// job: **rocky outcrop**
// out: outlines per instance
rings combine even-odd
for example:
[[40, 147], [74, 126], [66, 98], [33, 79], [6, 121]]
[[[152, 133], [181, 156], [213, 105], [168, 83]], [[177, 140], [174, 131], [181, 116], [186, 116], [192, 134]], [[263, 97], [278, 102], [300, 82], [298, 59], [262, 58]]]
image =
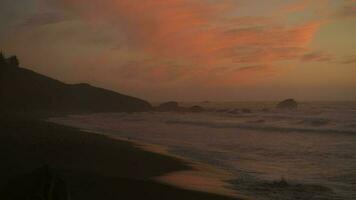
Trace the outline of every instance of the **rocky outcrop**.
[[158, 111], [176, 111], [180, 110], [180, 108], [178, 102], [172, 101], [168, 102], [166, 102], [159, 105], [157, 108]]
[[298, 105], [298, 103], [293, 99], [287, 99], [283, 101], [282, 101], [277, 104], [277, 108], [280, 109], [286, 109], [290, 110], [297, 109]]
[[156, 111], [163, 112], [202, 112], [206, 110], [202, 107], [197, 105], [190, 107], [184, 107], [180, 106], [178, 102], [173, 101], [169, 101], [161, 104], [155, 108]]
[[203, 107], [196, 105], [191, 107], [188, 109], [192, 112], [203, 112], [205, 109]]

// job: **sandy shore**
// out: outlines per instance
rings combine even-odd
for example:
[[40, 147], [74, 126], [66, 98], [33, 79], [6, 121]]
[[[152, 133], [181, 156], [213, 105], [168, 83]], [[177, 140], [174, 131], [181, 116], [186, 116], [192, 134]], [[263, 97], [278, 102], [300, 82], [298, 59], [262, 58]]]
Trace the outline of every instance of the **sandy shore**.
[[[166, 147], [147, 143], [130, 138], [120, 137], [119, 136], [90, 130], [81, 130], [83, 131], [106, 136], [116, 140], [128, 142], [141, 149], [145, 151], [156, 153], [170, 157], [184, 162], [186, 166], [190, 166], [188, 169], [180, 170], [176, 170], [159, 176], [151, 178], [158, 182], [170, 185], [184, 189], [199, 191], [223, 195], [233, 197], [241, 197], [241, 195], [237, 194], [235, 190], [228, 188], [232, 188], [226, 181], [231, 180], [232, 176], [229, 172], [216, 168], [210, 165], [195, 161], [185, 157], [180, 156], [170, 153]], [[61, 124], [60, 120], [56, 122], [56, 119], [51, 119], [48, 121], [56, 123]]]
[[[193, 168], [180, 159], [152, 152], [142, 150], [129, 142], [114, 140], [104, 136], [81, 131], [72, 128], [36, 120], [8, 118], [1, 117], [0, 122], [0, 156], [2, 161], [0, 167], [0, 199], [23, 199], [31, 195], [34, 185], [28, 177], [44, 165], [49, 165], [54, 172], [66, 183], [72, 199], [107, 199], [181, 199], [208, 200], [212, 199], [221, 200], [234, 199], [231, 197], [183, 189], [156, 182], [157, 177], [164, 177], [168, 174], [183, 173]], [[181, 179], [183, 186], [185, 180]]]

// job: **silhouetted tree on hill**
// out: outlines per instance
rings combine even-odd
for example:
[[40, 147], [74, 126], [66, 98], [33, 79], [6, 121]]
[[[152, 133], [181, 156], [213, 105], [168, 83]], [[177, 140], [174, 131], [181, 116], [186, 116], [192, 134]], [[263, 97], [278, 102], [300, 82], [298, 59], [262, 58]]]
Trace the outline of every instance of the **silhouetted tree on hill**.
[[19, 64], [19, 61], [17, 57], [18, 56], [12, 56], [8, 58], [8, 64], [15, 66], [17, 66], [18, 68]]

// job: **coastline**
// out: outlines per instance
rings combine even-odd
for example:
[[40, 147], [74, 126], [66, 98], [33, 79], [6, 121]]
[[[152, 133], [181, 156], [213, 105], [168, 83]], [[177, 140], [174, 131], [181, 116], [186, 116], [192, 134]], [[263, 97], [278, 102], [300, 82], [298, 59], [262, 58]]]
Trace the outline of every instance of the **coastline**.
[[[186, 157], [176, 155], [169, 152], [167, 147], [163, 146], [135, 140], [131, 138], [127, 138], [123, 137], [110, 135], [97, 131], [83, 129], [82, 131], [106, 136], [115, 140], [124, 141], [130, 142], [132, 144], [136, 147], [146, 151], [155, 153], [174, 158], [184, 162], [185, 165], [189, 166], [189, 169], [173, 171], [156, 177], [152, 177], [151, 179], [160, 183], [167, 184], [176, 187], [184, 189], [204, 192], [216, 194], [233, 197], [238, 198], [236, 197], [243, 198], [235, 190], [229, 189], [228, 181], [232, 178], [232, 174], [224, 170], [215, 167], [211, 165], [199, 162]], [[56, 123], [54, 119], [50, 121]]]
[[4, 160], [0, 168], [0, 195], [1, 199], [20, 199], [28, 195], [34, 185], [29, 178], [38, 169], [47, 164], [66, 181], [73, 199], [118, 199], [122, 198], [137, 199], [188, 199], [221, 200], [238, 199], [232, 197], [174, 187], [154, 178], [171, 173], [193, 169], [187, 163], [179, 159], [162, 154], [155, 153], [143, 150], [131, 142], [115, 140], [104, 136], [81, 131], [77, 129], [48, 122], [31, 119], [8, 118], [1, 118], [1, 138], [0, 153]]
[[[187, 161], [194, 160], [233, 172], [233, 176], [227, 178], [228, 184], [227, 188], [231, 188], [238, 193], [237, 197], [244, 199], [260, 198], [265, 199], [306, 199], [313, 197], [319, 197], [325, 199], [353, 199], [353, 188], [352, 182], [354, 175], [353, 161], [355, 161], [352, 156], [355, 151], [355, 138], [350, 135], [331, 133], [326, 134], [303, 132], [270, 132], [230, 128], [203, 127], [188, 123], [182, 124], [171, 124], [170, 121], [177, 120], [195, 121], [201, 118], [209, 122], [216, 123], [215, 118], [208, 120], [209, 116], [201, 116], [184, 114], [164, 113], [154, 113], [145, 113], [127, 114], [117, 113], [81, 115], [73, 115], [55, 118], [62, 124], [83, 129], [87, 129], [100, 132], [106, 136], [129, 141], [144, 149], [162, 154], [173, 154], [178, 155], [179, 160]], [[168, 173], [155, 179], [158, 181], [181, 188], [205, 191], [216, 193], [222, 193], [219, 189], [225, 186], [221, 184], [216, 184], [216, 179], [210, 180], [210, 174], [199, 174], [208, 171], [204, 169], [200, 170], [181, 170]], [[297, 122], [314, 122], [313, 118], [309, 118], [309, 110], [301, 110], [294, 114], [302, 115], [301, 119], [295, 120], [289, 113], [285, 113], [287, 118], [281, 118], [292, 125]], [[243, 121], [237, 116], [222, 117], [220, 121]], [[281, 113], [276, 113], [277, 118], [274, 122], [279, 123]], [[248, 118], [246, 123], [255, 124], [254, 120]], [[253, 113], [255, 119], [261, 115]], [[192, 169], [200, 168], [191, 165]], [[326, 114], [322, 116], [328, 117], [330, 115]], [[343, 178], [346, 173], [348, 178]], [[314, 119], [320, 119], [316, 115]], [[217, 174], [213, 174], [214, 179]], [[335, 177], [331, 181], [330, 177]], [[257, 121], [257, 125], [261, 122]]]

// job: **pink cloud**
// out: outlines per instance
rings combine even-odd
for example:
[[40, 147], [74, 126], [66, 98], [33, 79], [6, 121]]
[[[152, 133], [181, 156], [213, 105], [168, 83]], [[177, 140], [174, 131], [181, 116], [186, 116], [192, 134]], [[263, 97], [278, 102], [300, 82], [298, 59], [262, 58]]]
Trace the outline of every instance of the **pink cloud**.
[[[276, 62], [288, 60], [298, 60], [305, 52], [307, 47], [322, 23], [316, 21], [290, 26], [279, 24], [266, 17], [231, 17], [232, 9], [238, 8], [236, 1], [226, 0], [210, 2], [199, 0], [100, 0], [51, 0], [51, 5], [64, 10], [74, 16], [91, 25], [93, 29], [107, 29], [116, 33], [117, 38], [112, 38], [113, 43], [117, 42], [127, 47], [134, 52], [143, 52], [154, 61], [138, 60], [135, 66], [128, 63], [123, 63], [116, 65], [120, 68], [124, 68], [125, 73], [130, 75], [129, 70], [135, 71], [138, 79], [150, 80], [176, 81], [180, 78], [185, 81], [188, 79], [203, 82], [214, 79], [221, 80], [228, 76], [230, 80], [238, 80], [245, 76], [254, 81], [254, 74], [270, 74], [271, 70]], [[298, 10], [305, 7], [305, 3], [287, 6], [286, 10]], [[247, 65], [260, 66], [268, 66], [270, 67], [250, 68], [243, 70], [237, 70]], [[163, 62], [167, 60], [171, 61], [169, 63]]]

